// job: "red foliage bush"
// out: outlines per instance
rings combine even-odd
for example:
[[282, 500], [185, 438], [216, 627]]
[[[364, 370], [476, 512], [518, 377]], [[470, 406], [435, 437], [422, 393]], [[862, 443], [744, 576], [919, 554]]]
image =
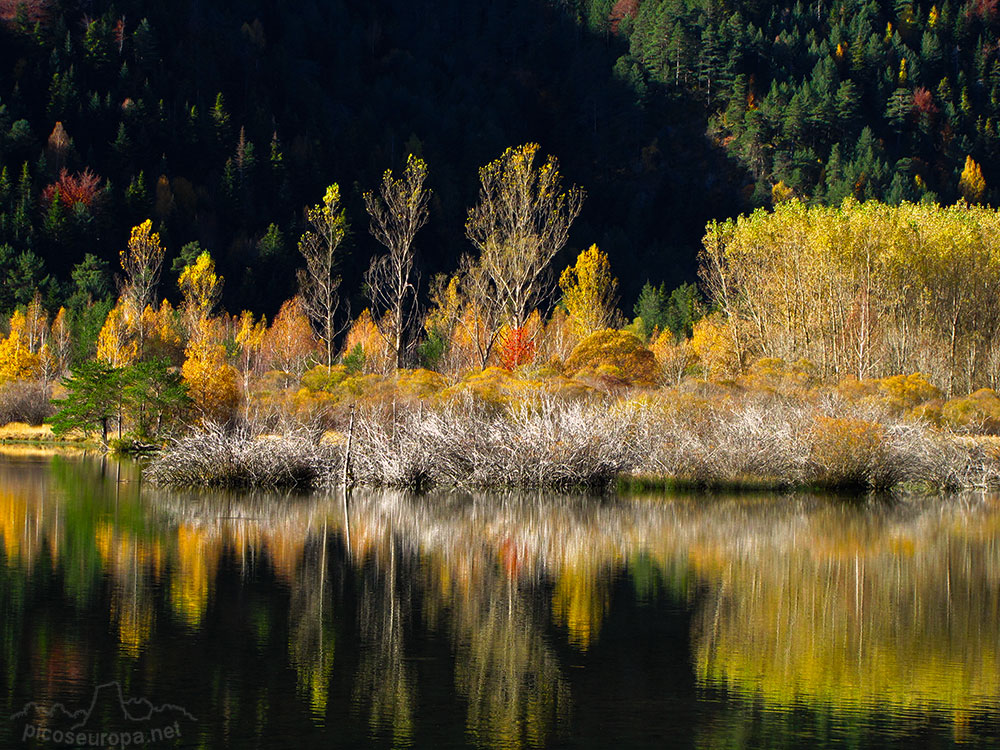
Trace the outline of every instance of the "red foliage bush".
[[54, 199], [57, 189], [59, 194], [60, 202], [69, 208], [78, 203], [92, 209], [100, 201], [101, 189], [100, 185], [102, 178], [87, 168], [82, 171], [71, 176], [65, 168], [60, 173], [58, 180], [43, 190], [42, 197], [45, 202], [49, 203]]

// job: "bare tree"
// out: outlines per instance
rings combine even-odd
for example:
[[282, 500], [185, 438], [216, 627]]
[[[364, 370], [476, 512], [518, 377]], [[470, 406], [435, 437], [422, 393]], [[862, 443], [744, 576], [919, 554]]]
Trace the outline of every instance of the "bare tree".
[[341, 206], [339, 186], [335, 183], [327, 188], [323, 202], [306, 211], [307, 222], [311, 228], [302, 235], [299, 244], [299, 250], [306, 262], [306, 268], [298, 271], [298, 279], [303, 308], [314, 327], [323, 347], [327, 367], [332, 366], [334, 357], [333, 339], [336, 334], [334, 320], [340, 303], [339, 290], [341, 278], [334, 275], [337, 259], [337, 251], [347, 232], [347, 222], [344, 210]]
[[413, 242], [416, 232], [427, 223], [430, 191], [423, 186], [428, 172], [426, 162], [410, 154], [402, 178], [394, 179], [391, 169], [384, 172], [379, 196], [367, 191], [363, 196], [370, 219], [370, 232], [389, 252], [373, 259], [365, 278], [369, 298], [372, 303], [375, 323], [380, 335], [395, 353], [395, 364], [397, 369], [403, 366], [409, 342], [408, 335], [416, 316], [416, 300], [418, 280], [415, 274]]
[[533, 167], [539, 145], [531, 143], [507, 150], [501, 157], [480, 169], [480, 202], [468, 212], [465, 235], [479, 251], [478, 264], [492, 288], [490, 293], [502, 312], [502, 322], [520, 328], [551, 291], [553, 282], [549, 269], [552, 259], [567, 242], [570, 226], [580, 212], [585, 195], [584, 191], [575, 185], [564, 192], [556, 158], [550, 155], [539, 168]]

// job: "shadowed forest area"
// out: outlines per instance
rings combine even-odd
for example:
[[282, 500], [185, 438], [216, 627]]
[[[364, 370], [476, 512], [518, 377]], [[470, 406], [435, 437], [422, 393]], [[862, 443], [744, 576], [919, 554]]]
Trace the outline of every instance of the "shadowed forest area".
[[[10, 1], [0, 31], [0, 158], [7, 174], [0, 183], [4, 274], [16, 278], [0, 308], [28, 303], [36, 285], [53, 311], [73, 293], [70, 271], [88, 252], [113, 266], [130, 227], [150, 217], [169, 248], [167, 264], [199, 254], [189, 243], [211, 252], [228, 281], [226, 307], [273, 315], [294, 289], [295, 245], [304, 228], [303, 207], [314, 203], [333, 180], [342, 185], [349, 216], [363, 216], [361, 192], [374, 186], [384, 169], [401, 167], [411, 152], [430, 164], [431, 220], [419, 243], [423, 275], [449, 270], [466, 247], [462, 231], [465, 209], [474, 201], [476, 168], [515, 143], [534, 141], [560, 157], [571, 180], [586, 186], [590, 195], [571, 242], [578, 248], [597, 242], [618, 260], [631, 299], [646, 279], [675, 286], [694, 277], [695, 247], [707, 219], [735, 214], [740, 204], [731, 186], [738, 173], [705, 137], [702, 107], [686, 98], [663, 95], [639, 103], [632, 86], [613, 71], [626, 42], [575, 20], [572, 9], [534, 0], [488, 6], [455, 2], [305, 2], [291, 10], [273, 2], [61, 3], [32, 0], [25, 20]], [[360, 303], [361, 275], [375, 247], [360, 221], [352, 224], [342, 268], [346, 286]]]

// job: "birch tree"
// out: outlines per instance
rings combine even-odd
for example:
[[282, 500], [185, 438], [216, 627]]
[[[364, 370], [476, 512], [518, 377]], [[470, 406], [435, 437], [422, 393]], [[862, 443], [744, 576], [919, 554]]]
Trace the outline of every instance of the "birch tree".
[[539, 144], [529, 143], [522, 146], [507, 149], [503, 155], [480, 169], [479, 203], [469, 211], [466, 224], [466, 235], [478, 252], [477, 264], [483, 277], [484, 295], [477, 301], [480, 306], [495, 308], [501, 323], [514, 328], [522, 327], [530, 315], [549, 295], [553, 286], [550, 270], [552, 259], [566, 245], [571, 224], [579, 214], [586, 193], [576, 185], [564, 191], [557, 158], [550, 155], [540, 167], [534, 167]]
[[384, 173], [378, 196], [370, 191], [364, 194], [365, 208], [370, 218], [370, 232], [389, 252], [374, 258], [365, 276], [368, 296], [374, 312], [373, 318], [379, 334], [394, 353], [396, 369], [403, 367], [409, 345], [409, 333], [415, 321], [418, 279], [415, 273], [413, 240], [416, 234], [427, 222], [430, 190], [424, 187], [428, 168], [423, 160], [410, 154], [402, 177], [395, 179], [390, 169]]
[[321, 203], [306, 211], [306, 218], [310, 229], [303, 234], [299, 243], [299, 251], [305, 259], [306, 267], [298, 271], [298, 278], [302, 307], [319, 337], [327, 367], [332, 366], [334, 358], [335, 317], [339, 306], [339, 289], [341, 278], [334, 274], [338, 259], [338, 250], [348, 230], [345, 212], [341, 205], [339, 186], [335, 183], [328, 187]]

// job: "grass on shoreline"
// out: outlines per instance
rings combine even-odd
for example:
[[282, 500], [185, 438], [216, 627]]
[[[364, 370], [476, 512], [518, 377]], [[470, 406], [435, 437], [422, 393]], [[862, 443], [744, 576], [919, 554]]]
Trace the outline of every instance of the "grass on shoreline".
[[56, 435], [49, 424], [33, 425], [22, 422], [13, 422], [0, 426], [0, 444], [30, 444], [63, 445], [74, 447], [97, 445], [83, 433], [76, 432], [60, 435]]

